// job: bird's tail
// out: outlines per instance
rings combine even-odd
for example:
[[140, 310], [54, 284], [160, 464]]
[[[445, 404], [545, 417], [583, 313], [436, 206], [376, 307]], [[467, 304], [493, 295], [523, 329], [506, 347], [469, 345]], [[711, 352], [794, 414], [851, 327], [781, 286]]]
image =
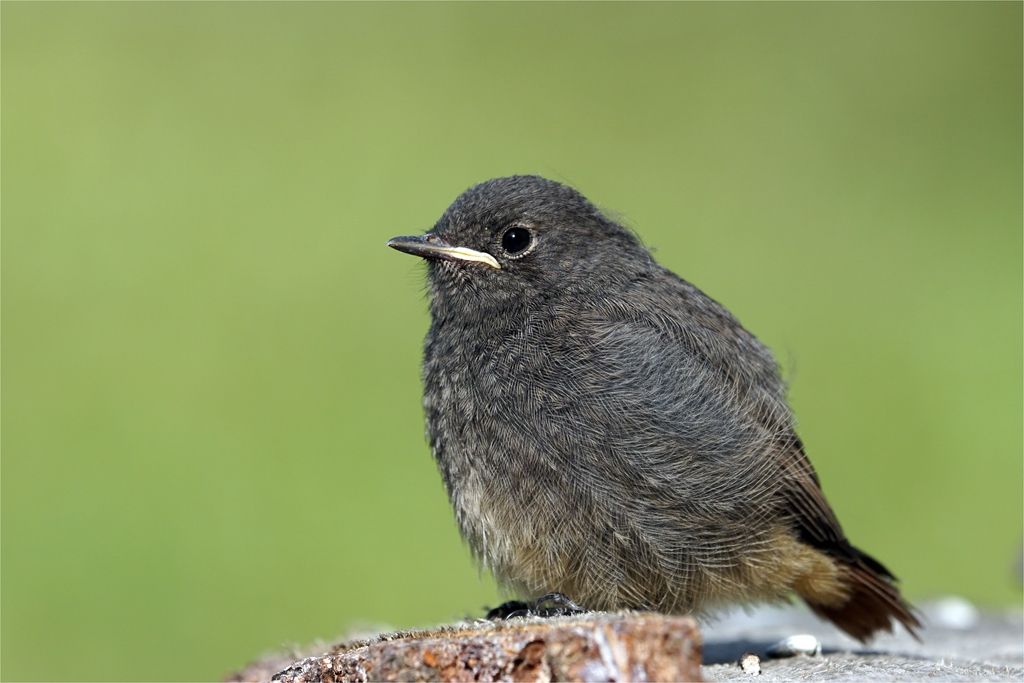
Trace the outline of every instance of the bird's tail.
[[849, 598], [841, 605], [825, 605], [804, 597], [812, 610], [821, 617], [829, 620], [858, 640], [865, 642], [879, 631], [892, 632], [892, 619], [899, 621], [915, 639], [921, 640], [915, 630], [921, 629], [921, 623], [915, 615], [913, 607], [903, 598], [895, 584], [896, 579], [883, 565], [865, 553], [851, 546], [856, 556], [850, 560], [833, 558], [840, 572], [840, 578], [849, 592]]

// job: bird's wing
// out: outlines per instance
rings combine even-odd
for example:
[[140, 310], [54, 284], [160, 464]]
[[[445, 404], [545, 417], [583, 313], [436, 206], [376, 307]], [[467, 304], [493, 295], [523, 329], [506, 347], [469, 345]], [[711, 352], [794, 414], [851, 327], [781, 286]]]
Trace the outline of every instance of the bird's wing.
[[[793, 426], [793, 420], [785, 401], [785, 385], [779, 375], [777, 362], [769, 350], [749, 332], [722, 306], [691, 284], [665, 270], [652, 280], [640, 281], [626, 293], [620, 319], [652, 326], [673, 339], [689, 354], [701, 358], [707, 367], [715, 368], [750, 408], [745, 413], [759, 422], [768, 433], [779, 435], [776, 452], [781, 473], [781, 496], [801, 541], [834, 557], [851, 563], [866, 562], [872, 570], [891, 580], [892, 575], [884, 566], [857, 550], [850, 544], [822, 491], [818, 477]], [[664, 306], [665, 301], [672, 302], [670, 309]]]
[[[779, 444], [779, 452], [784, 472], [782, 492], [788, 512], [791, 516], [801, 541], [840, 559], [852, 562], [857, 560], [857, 553], [846, 538], [839, 522], [823, 494], [817, 474], [805, 454], [802, 442], [794, 432], [790, 431], [788, 437]], [[884, 574], [892, 578], [888, 571], [878, 565]]]
[[[758, 421], [769, 434], [779, 435], [775, 449], [775, 465], [781, 469], [779, 497], [800, 541], [824, 553], [838, 562], [850, 592], [850, 599], [839, 607], [808, 602], [814, 610], [862, 640], [879, 630], [890, 630], [890, 616], [900, 621], [912, 632], [921, 625], [894, 585], [895, 577], [885, 566], [850, 543], [822, 491], [819, 479], [793, 427], [793, 420], [785, 401], [785, 385], [779, 376], [775, 357], [723, 307], [692, 285], [665, 271], [662, 276], [640, 284], [628, 298], [628, 319], [654, 326], [675, 340], [691, 354], [702, 359], [707, 367], [715, 368], [734, 389], [739, 400], [747, 404], [746, 415]], [[662, 306], [665, 300], [676, 302], [669, 311]], [[661, 291], [650, 297], [652, 289]]]

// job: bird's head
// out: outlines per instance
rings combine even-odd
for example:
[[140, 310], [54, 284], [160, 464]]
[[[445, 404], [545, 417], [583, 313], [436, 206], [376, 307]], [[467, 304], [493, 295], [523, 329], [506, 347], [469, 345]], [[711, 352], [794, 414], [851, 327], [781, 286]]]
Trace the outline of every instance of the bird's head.
[[428, 259], [429, 283], [434, 299], [454, 297], [485, 306], [550, 298], [574, 291], [595, 291], [631, 279], [638, 269], [649, 269], [654, 262], [634, 234], [605, 216], [575, 189], [537, 176], [514, 176], [491, 180], [472, 187], [456, 199], [427, 235], [392, 238], [387, 246]]

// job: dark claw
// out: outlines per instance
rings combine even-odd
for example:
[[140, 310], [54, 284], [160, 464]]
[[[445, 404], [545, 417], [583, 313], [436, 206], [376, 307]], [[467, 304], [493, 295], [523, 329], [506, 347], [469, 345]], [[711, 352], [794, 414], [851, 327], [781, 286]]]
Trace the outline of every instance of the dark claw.
[[542, 604], [551, 603], [560, 606], [556, 609], [561, 609], [572, 614], [584, 613], [589, 611], [578, 604], [565, 595], [557, 592], [551, 592], [537, 599], [535, 605], [538, 609]]
[[530, 604], [520, 601], [508, 601], [497, 607], [492, 609], [487, 612], [486, 619], [491, 620], [498, 620], [507, 619], [516, 616], [526, 616], [530, 610]]
[[490, 620], [510, 619], [516, 617], [534, 616], [541, 617], [569, 616], [584, 613], [588, 611], [566, 596], [560, 593], [553, 592], [545, 595], [532, 602], [509, 601], [496, 608], [489, 610], [486, 618]]

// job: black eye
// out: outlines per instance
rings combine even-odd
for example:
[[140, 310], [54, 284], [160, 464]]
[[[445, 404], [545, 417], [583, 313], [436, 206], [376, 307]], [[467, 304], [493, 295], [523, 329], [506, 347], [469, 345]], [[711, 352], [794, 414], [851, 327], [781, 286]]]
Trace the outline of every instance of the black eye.
[[504, 250], [508, 253], [514, 255], [522, 252], [530, 246], [532, 238], [530, 231], [525, 228], [519, 227], [513, 227], [504, 232], [501, 243]]

